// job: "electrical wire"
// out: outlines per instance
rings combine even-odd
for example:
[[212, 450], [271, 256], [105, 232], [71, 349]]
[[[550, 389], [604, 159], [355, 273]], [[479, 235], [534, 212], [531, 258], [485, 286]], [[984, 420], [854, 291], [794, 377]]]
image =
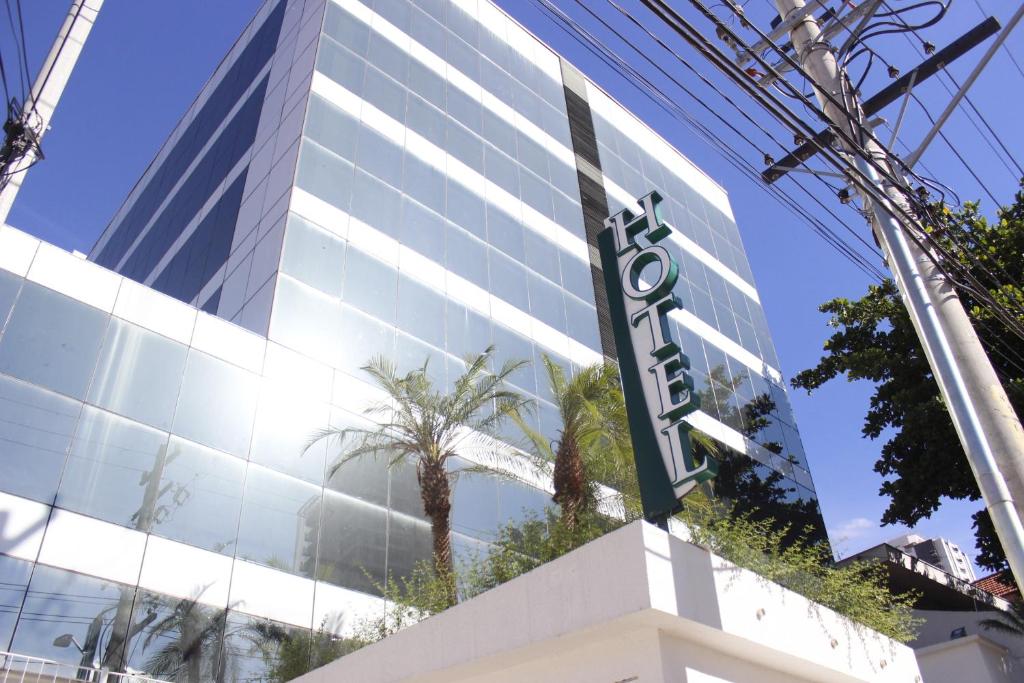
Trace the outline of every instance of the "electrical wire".
[[[872, 278], [880, 281], [883, 274], [871, 261], [865, 261], [863, 257], [834, 234], [824, 223], [804, 210], [789, 197], [764, 184], [758, 171], [737, 152], [698, 120], [680, 107], [676, 101], [666, 97], [662, 91], [631, 66], [625, 60], [547, 0], [534, 0], [575, 39], [582, 44], [581, 35], [589, 52], [595, 54], [632, 85], [640, 90], [665, 111], [693, 129], [710, 145], [717, 149], [728, 162], [766, 191], [787, 208], [808, 222], [819, 235]], [[712, 108], [701, 98], [634, 46], [635, 51], [650, 64], [731, 131], [763, 154], [760, 147]], [[585, 4], [577, 0], [578, 4], [606, 28], [628, 45], [633, 44]], [[850, 231], [857, 239], [863, 239], [814, 195], [798, 184], [804, 192]], [[873, 255], [880, 258], [873, 246], [864, 242]], [[753, 119], [748, 119], [766, 133]]]
[[[1024, 339], [1024, 325], [1004, 308], [961, 263], [952, 258], [947, 249], [917, 227], [916, 209], [924, 211], [929, 210], [909, 190], [900, 176], [893, 173], [891, 154], [884, 162], [864, 150], [865, 140], [870, 139], [883, 148], [870, 131], [864, 128], [848, 113], [849, 132], [845, 126], [832, 126], [833, 133], [850, 147], [892, 187], [904, 193], [906, 206], [901, 202], [891, 202], [874, 182], [856, 168], [850, 168], [842, 158], [836, 156], [828, 145], [815, 145], [821, 154], [837, 168], [848, 173], [854, 186], [868, 197], [888, 207], [889, 214], [901, 223], [907, 236], [933, 261], [937, 269], [954, 284], [972, 293], [1017, 336]], [[806, 123], [770, 94], [751, 87], [748, 76], [736, 74], [736, 68], [720, 49], [713, 45], [688, 21], [660, 0], [640, 0], [644, 5], [735, 83], [742, 88], [785, 125], [796, 131], [805, 130], [812, 137], [815, 133]], [[751, 49], [698, 0], [690, 0], [691, 4], [715, 25], [717, 36], [747, 48], [748, 55]], [[797, 74], [809, 79], [803, 68], [771, 41], [755, 25], [747, 23], [748, 27], [774, 48]], [[819, 91], [821, 99], [845, 110], [844, 104], [831, 93]], [[773, 66], [753, 55], [760, 65], [777, 80], [782, 78]], [[782, 82], [799, 94], [793, 85], [783, 78]]]

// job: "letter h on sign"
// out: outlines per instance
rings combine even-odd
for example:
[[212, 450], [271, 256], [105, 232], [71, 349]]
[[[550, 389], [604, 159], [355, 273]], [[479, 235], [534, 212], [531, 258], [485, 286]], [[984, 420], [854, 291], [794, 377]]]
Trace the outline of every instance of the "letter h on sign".
[[690, 426], [681, 419], [699, 407], [699, 398], [694, 394], [692, 380], [688, 374], [689, 361], [670, 334], [668, 314], [682, 305], [672, 292], [680, 274], [678, 266], [666, 248], [659, 244], [672, 230], [662, 219], [659, 205], [662, 199], [656, 191], [637, 200], [643, 212], [637, 216], [626, 209], [606, 219], [604, 228], [598, 239], [616, 343], [645, 512], [648, 518], [661, 517], [678, 507], [678, 499], [690, 491], [700, 482], [714, 476], [717, 467], [711, 457], [697, 462], [687, 437]]

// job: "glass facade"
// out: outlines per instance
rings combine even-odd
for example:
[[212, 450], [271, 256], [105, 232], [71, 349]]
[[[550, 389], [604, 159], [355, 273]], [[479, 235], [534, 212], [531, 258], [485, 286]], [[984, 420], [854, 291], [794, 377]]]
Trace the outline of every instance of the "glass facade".
[[[559, 425], [540, 358], [546, 355], [570, 372], [604, 357], [586, 221], [562, 70], [569, 66], [486, 0], [469, 5], [448, 0], [270, 0], [99, 241], [90, 265], [65, 254], [44, 270], [42, 246], [18, 268], [0, 271], [0, 444], [0, 502], [24, 528], [0, 549], [3, 595], [0, 646], [72, 663], [126, 667], [176, 681], [286, 680], [295, 665], [322, 657], [324, 633], [344, 634], [360, 614], [380, 607], [381, 587], [431, 556], [431, 537], [414, 468], [366, 458], [342, 462], [339, 444], [309, 441], [324, 427], [366, 426], [362, 412], [378, 395], [360, 370], [374, 354], [393, 358], [400, 372], [424, 366], [438, 386], [447, 385], [464, 370], [463, 358], [494, 344], [497, 361], [532, 360], [512, 377], [513, 387], [536, 401], [535, 429], [554, 439]], [[672, 319], [703, 401], [702, 427], [735, 451], [719, 478], [719, 494], [821, 527], [813, 487], [739, 235], [721, 188], [695, 179], [684, 159], [589, 83], [595, 142], [611, 211], [656, 187], [666, 196], [666, 218], [684, 236], [674, 244], [686, 313]], [[478, 552], [504, 524], [551, 505], [546, 485], [466, 472], [453, 489], [453, 544], [457, 555]], [[82, 650], [52, 645], [64, 633], [74, 634]], [[473, 464], [455, 458], [454, 471]]]

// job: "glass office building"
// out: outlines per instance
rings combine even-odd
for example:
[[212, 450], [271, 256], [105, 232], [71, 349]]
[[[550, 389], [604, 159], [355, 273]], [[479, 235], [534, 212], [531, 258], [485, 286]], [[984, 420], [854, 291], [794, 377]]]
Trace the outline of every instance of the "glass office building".
[[[677, 290], [686, 307], [671, 318], [703, 402], [692, 422], [732, 451], [717, 484], [720, 495], [823, 531], [811, 480], [758, 297], [725, 192], [669, 144], [487, 0], [268, 0], [211, 78], [84, 261], [7, 226], [0, 229], [0, 489], [1, 643], [8, 651], [180, 680], [246, 681], [281, 677], [281, 648], [315, 657], [310, 631], [345, 634], [362, 614], [381, 609], [380, 586], [429, 557], [431, 545], [414, 471], [354, 460], [335, 470], [341, 450], [323, 441], [307, 449], [310, 436], [326, 426], [362, 425], [361, 411], [380, 396], [359, 369], [374, 354], [388, 355], [404, 370], [427, 365], [438, 385], [459, 375], [465, 357], [494, 343], [498, 357], [533, 360], [511, 382], [536, 401], [536, 428], [554, 437], [559, 422], [539, 360], [545, 354], [569, 370], [615, 356], [594, 244], [604, 218], [657, 187], [682, 275]], [[483, 548], [500, 526], [550, 504], [549, 482], [467, 474], [454, 489], [453, 530], [457, 555]]]

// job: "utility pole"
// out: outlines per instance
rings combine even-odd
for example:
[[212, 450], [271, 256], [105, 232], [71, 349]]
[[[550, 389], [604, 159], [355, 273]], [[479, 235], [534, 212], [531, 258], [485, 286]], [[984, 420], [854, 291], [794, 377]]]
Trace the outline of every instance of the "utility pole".
[[[863, 204], [921, 342], [1018, 585], [1024, 585], [1024, 530], [1021, 520], [1024, 497], [1024, 432], [958, 297], [949, 282], [923, 250], [908, 237], [895, 214], [914, 215], [901, 189], [881, 182], [874, 165], [887, 166], [891, 155], [874, 140], [855, 93], [848, 83], [812, 13], [805, 10], [805, 0], [773, 0], [782, 20], [803, 14], [789, 30], [797, 59], [813, 80], [815, 93], [825, 115], [846, 135], [841, 137], [861, 143], [861, 149], [843, 143], [854, 167], [873, 184], [875, 193], [862, 189]], [[918, 224], [911, 228], [924, 232]]]
[[6, 138], [0, 151], [0, 224], [5, 223], [16, 196], [24, 180], [25, 172], [41, 158], [40, 141], [48, 127], [54, 110], [64, 90], [104, 0], [73, 0], [68, 13], [48, 55], [32, 87], [26, 102], [21, 103], [21, 113], [4, 123]]

